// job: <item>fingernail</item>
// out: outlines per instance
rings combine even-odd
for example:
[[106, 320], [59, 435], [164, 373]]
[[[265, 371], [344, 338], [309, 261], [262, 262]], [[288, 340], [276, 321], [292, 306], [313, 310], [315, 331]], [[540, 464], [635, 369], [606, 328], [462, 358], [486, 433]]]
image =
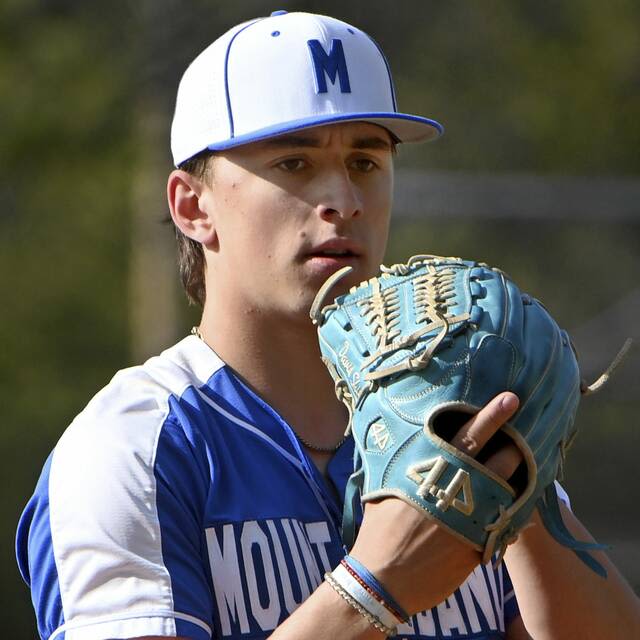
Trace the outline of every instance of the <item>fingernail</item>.
[[516, 410], [519, 404], [519, 400], [514, 394], [509, 394], [502, 397], [500, 404], [501, 408], [506, 412], [512, 412]]

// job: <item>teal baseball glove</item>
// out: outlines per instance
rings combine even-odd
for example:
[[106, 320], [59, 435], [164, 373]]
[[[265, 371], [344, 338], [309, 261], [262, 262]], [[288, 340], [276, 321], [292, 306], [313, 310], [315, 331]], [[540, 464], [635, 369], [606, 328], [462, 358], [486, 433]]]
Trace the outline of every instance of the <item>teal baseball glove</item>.
[[[588, 552], [603, 546], [576, 541], [562, 523], [554, 483], [561, 475], [565, 454], [575, 435], [574, 418], [584, 387], [571, 341], [538, 301], [520, 291], [504, 273], [481, 263], [431, 256], [414, 256], [406, 263], [382, 268], [381, 275], [364, 282], [323, 308], [324, 298], [350, 267], [337, 272], [323, 285], [311, 309], [311, 318], [317, 324], [322, 357], [336, 383], [336, 393], [349, 409], [351, 431], [355, 440], [355, 470], [348, 483], [343, 520], [343, 539], [350, 548], [355, 538], [354, 514], [358, 503], [394, 496], [409, 503], [482, 553], [485, 563], [496, 553], [501, 557], [537, 506], [548, 529], [558, 541], [573, 549], [597, 573], [605, 571]], [[520, 450], [524, 459], [514, 487], [482, 464], [449, 444], [447, 428], [461, 415], [475, 414], [495, 396], [508, 389], [520, 397], [519, 410], [501, 430]]]

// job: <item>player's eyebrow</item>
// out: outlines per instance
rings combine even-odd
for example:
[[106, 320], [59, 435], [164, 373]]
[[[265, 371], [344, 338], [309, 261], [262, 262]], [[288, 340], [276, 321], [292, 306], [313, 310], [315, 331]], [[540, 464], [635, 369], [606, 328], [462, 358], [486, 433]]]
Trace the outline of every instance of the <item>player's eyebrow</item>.
[[319, 138], [313, 136], [297, 135], [286, 135], [266, 140], [261, 144], [266, 148], [286, 148], [293, 147], [297, 148], [304, 147], [318, 148], [322, 146]]
[[[273, 148], [321, 148], [323, 145], [320, 138], [312, 135], [304, 135], [292, 134], [269, 139], [262, 142], [262, 146], [266, 149]], [[391, 141], [387, 140], [383, 137], [373, 135], [356, 137], [352, 141], [350, 145], [353, 149], [362, 150], [380, 150], [392, 152], [393, 148]]]
[[361, 150], [375, 150], [392, 151], [393, 147], [390, 141], [378, 136], [369, 136], [365, 137], [355, 138], [352, 144], [353, 148]]

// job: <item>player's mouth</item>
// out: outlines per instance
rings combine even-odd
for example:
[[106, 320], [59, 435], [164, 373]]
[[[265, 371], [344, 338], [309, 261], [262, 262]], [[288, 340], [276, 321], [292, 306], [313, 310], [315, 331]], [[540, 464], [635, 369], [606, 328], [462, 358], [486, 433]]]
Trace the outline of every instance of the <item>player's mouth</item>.
[[346, 251], [325, 251], [313, 252], [309, 254], [309, 257], [314, 257], [327, 258], [331, 259], [333, 258], [337, 259], [344, 258], [355, 258], [359, 256], [353, 252], [344, 250]]
[[363, 254], [362, 248], [356, 243], [348, 239], [342, 238], [335, 238], [319, 244], [304, 253], [304, 257], [305, 263], [321, 276], [327, 277], [342, 267], [349, 265], [354, 265], [362, 258]]

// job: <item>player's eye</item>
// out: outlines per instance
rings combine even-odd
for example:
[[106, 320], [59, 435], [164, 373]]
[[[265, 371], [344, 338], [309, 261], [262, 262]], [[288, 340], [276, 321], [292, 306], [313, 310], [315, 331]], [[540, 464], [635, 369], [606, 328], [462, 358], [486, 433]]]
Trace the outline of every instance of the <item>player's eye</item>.
[[368, 173], [376, 169], [378, 165], [372, 160], [368, 158], [361, 158], [353, 161], [352, 164], [352, 168], [361, 173]]
[[307, 164], [305, 160], [301, 158], [289, 158], [278, 162], [277, 167], [288, 173], [294, 173], [300, 171], [305, 168]]

